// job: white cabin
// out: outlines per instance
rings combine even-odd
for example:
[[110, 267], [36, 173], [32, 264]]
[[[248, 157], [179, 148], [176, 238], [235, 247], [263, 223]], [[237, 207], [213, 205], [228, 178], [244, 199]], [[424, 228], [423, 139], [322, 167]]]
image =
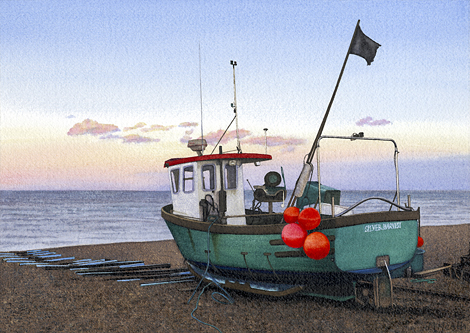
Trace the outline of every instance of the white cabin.
[[164, 166], [168, 168], [171, 187], [171, 192], [173, 207], [173, 213], [206, 221], [209, 215], [218, 215], [223, 223], [234, 225], [246, 225], [243, 180], [243, 164], [254, 163], [272, 159], [271, 155], [250, 153], [231, 153], [229, 154], [221, 154], [203, 155], [185, 158], [178, 158], [165, 161]]

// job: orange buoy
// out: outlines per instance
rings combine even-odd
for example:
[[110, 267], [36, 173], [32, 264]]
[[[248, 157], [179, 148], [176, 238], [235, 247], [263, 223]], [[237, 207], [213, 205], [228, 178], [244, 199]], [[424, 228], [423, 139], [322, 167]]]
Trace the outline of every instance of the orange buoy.
[[319, 212], [315, 209], [311, 207], [309, 207], [301, 211], [298, 218], [298, 220], [299, 224], [306, 230], [312, 230], [318, 227], [320, 223], [321, 219]]
[[307, 236], [304, 242], [304, 246], [303, 247], [304, 251], [309, 258], [317, 260], [320, 260], [324, 258], [329, 254], [330, 250], [330, 243], [326, 235], [320, 232], [313, 232]]
[[419, 236], [418, 238], [417, 247], [419, 247], [423, 246], [424, 242], [423, 238]]
[[307, 233], [302, 227], [295, 223], [291, 223], [284, 226], [281, 237], [285, 244], [293, 248], [301, 248], [304, 244], [304, 242], [307, 236]]
[[294, 223], [298, 220], [299, 214], [299, 208], [293, 206], [291, 207], [286, 208], [283, 214], [284, 219], [286, 223]]

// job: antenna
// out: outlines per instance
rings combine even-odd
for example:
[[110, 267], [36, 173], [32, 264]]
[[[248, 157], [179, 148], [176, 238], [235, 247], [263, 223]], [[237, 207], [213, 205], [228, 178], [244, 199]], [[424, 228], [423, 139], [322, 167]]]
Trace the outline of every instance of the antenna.
[[[200, 101], [201, 121], [201, 143], [204, 142], [203, 131], [203, 109], [202, 90], [202, 84], [201, 65], [201, 47], [199, 42], [199, 75], [200, 95]], [[204, 145], [202, 145], [202, 155], [204, 152]]]
[[234, 111], [235, 115], [236, 125], [237, 147], [238, 154], [242, 152], [240, 144], [239, 133], [238, 121], [237, 110], [236, 91], [235, 69], [235, 66], [237, 66], [237, 62], [232, 60], [230, 62], [233, 68], [233, 72], [234, 92], [234, 102], [232, 103], [232, 107]]

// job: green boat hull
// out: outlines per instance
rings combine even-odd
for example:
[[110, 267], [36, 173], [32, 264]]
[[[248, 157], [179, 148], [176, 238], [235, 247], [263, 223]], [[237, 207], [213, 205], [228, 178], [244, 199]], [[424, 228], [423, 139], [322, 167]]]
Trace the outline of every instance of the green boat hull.
[[182, 255], [189, 263], [201, 268], [205, 267], [208, 261], [207, 249], [210, 250], [209, 256], [212, 269], [220, 275], [239, 280], [256, 280], [297, 284], [308, 284], [323, 279], [336, 279], [352, 281], [374, 275], [381, 274], [383, 265], [380, 260], [384, 261], [390, 271], [401, 268], [412, 260], [415, 254], [418, 234], [419, 212], [386, 212], [379, 214], [357, 214], [353, 218], [347, 217], [325, 220], [316, 231], [321, 231], [329, 238], [331, 246], [329, 255], [321, 260], [314, 260], [307, 257], [302, 249], [293, 249], [284, 244], [281, 238], [281, 233], [285, 223], [280, 224], [249, 226], [232, 226], [209, 223], [173, 215], [170, 204], [162, 209], [162, 215]]

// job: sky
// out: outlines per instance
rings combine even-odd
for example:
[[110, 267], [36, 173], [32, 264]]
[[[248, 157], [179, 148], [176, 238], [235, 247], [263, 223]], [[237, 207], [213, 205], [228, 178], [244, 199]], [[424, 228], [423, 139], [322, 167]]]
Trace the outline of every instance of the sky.
[[[247, 166], [245, 176], [252, 185], [262, 185], [265, 172], [283, 168], [288, 188], [292, 188], [313, 142], [333, 92], [358, 19], [363, 33], [381, 45], [370, 67], [362, 57], [350, 55], [323, 134], [349, 136], [363, 131], [366, 137], [393, 138], [398, 143], [400, 188], [410, 190], [470, 190], [470, 56], [470, 6], [468, 1], [263, 1], [168, 1], [66, 1], [33, 1], [1, 0], [0, 8], [0, 190], [169, 190], [168, 176], [163, 164], [168, 158], [194, 156], [186, 143], [203, 135], [208, 140], [208, 154], [235, 115], [231, 106], [234, 100], [232, 60], [236, 61], [236, 87], [239, 130], [242, 152], [270, 153], [274, 159], [259, 167]], [[394, 189], [393, 144], [326, 141], [320, 148], [322, 183], [343, 189]], [[222, 141], [224, 152], [236, 149], [234, 123]]]

